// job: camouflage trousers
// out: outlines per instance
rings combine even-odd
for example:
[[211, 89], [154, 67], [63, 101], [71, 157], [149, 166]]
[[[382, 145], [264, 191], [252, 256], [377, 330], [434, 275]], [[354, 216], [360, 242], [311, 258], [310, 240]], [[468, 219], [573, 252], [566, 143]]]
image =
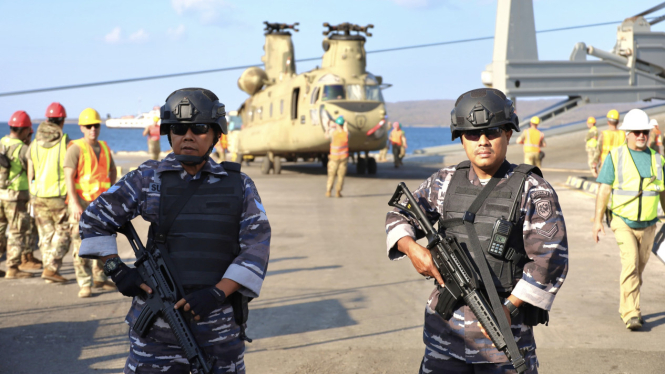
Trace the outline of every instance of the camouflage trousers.
[[[91, 287], [93, 282], [105, 282], [108, 278], [103, 272], [101, 261], [83, 258], [79, 257], [78, 254], [81, 243], [81, 239], [79, 231], [79, 222], [70, 218], [73, 217], [71, 209], [69, 213], [71, 228], [71, 241], [73, 249], [73, 264], [74, 266], [76, 279], [79, 287]], [[90, 203], [79, 198], [79, 202], [84, 211]]]
[[334, 184], [335, 176], [337, 179], [336, 191], [341, 192], [344, 182], [345, 176], [347, 172], [348, 162], [348, 157], [341, 159], [329, 159], [327, 166], [327, 173], [328, 175], [326, 189], [327, 192], [331, 192]]
[[70, 241], [70, 225], [68, 221], [68, 212], [66, 203], [64, 198], [55, 197], [51, 198], [47, 198], [33, 197], [32, 203], [35, 214], [35, 218], [40, 239], [40, 248], [43, 258], [44, 268], [53, 271], [58, 271], [62, 264], [62, 260], [69, 249]]
[[[160, 342], [149, 337], [142, 338], [131, 329], [129, 330], [130, 352], [123, 373], [128, 374], [155, 374], [159, 373], [180, 374], [201, 374], [197, 370], [192, 370], [189, 363], [185, 357], [183, 350], [178, 346], [171, 343]], [[201, 347], [210, 357], [216, 357], [213, 374], [230, 373], [245, 374], [244, 356], [245, 346], [243, 340], [236, 338], [221, 344]]]
[[[18, 266], [21, 262], [21, 255], [29, 249], [27, 245], [30, 231], [30, 218], [27, 207], [28, 201], [24, 200], [12, 201], [8, 201], [0, 200], [0, 234], [0, 248], [6, 248], [7, 254], [7, 267]], [[6, 236], [7, 228], [9, 228], [9, 232]]]
[[[426, 348], [425, 354], [421, 363], [419, 373], [423, 374], [512, 374], [517, 372], [510, 362], [504, 363], [478, 363], [472, 364], [432, 350], [430, 348]], [[537, 374], [538, 364], [537, 358], [534, 351], [528, 351], [525, 358], [528, 368], [526, 374]]]

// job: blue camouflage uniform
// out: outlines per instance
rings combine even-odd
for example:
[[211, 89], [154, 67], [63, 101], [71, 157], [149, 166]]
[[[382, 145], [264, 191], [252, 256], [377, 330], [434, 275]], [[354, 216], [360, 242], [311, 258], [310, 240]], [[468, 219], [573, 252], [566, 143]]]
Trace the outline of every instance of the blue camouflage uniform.
[[[148, 222], [157, 223], [160, 197], [159, 188], [161, 172], [177, 170], [184, 182], [208, 177], [206, 183], [215, 183], [228, 174], [221, 165], [210, 159], [195, 176], [189, 175], [171, 153], [161, 161], [147, 161], [126, 175], [91, 204], [82, 215], [80, 223], [81, 240], [80, 255], [101, 256], [117, 254], [116, 239], [114, 235], [120, 226], [139, 215]], [[241, 173], [244, 190], [244, 200], [239, 232], [240, 252], [223, 276], [240, 284], [239, 292], [248, 297], [258, 297], [267, 270], [271, 229], [259, 195], [253, 182], [247, 175]], [[189, 365], [167, 323], [160, 316], [143, 339], [130, 329], [129, 335], [131, 348], [123, 373], [186, 373], [190, 371]], [[239, 338], [240, 329], [233, 317], [233, 309], [227, 301], [222, 307], [212, 312], [207, 318], [192, 322], [191, 327], [199, 345], [211, 355], [218, 357], [214, 373], [244, 373], [244, 341]], [[125, 322], [132, 326], [145, 304], [135, 296]]]
[[[550, 310], [555, 296], [564, 281], [568, 268], [568, 246], [564, 218], [554, 188], [538, 175], [531, 174], [526, 178], [520, 205], [524, 223], [522, 228], [525, 251], [530, 260], [524, 265], [522, 278], [517, 281], [512, 294], [527, 303], [545, 310]], [[466, 305], [458, 308], [448, 322], [434, 311], [438, 301], [439, 293], [435, 288], [426, 305], [423, 339], [427, 348], [420, 369], [420, 373], [512, 373], [516, 372], [504, 354], [498, 351], [482, 333], [476, 317]], [[457, 167], [440, 169], [424, 182], [412, 193], [433, 224], [443, 212], [443, 204], [448, 186]], [[387, 213], [386, 224], [388, 257], [392, 260], [401, 259], [406, 255], [397, 250], [397, 242], [406, 235], [416, 239], [415, 229], [417, 222], [396, 209]], [[520, 314], [511, 320], [511, 328], [519, 349], [525, 357], [530, 373], [537, 373], [538, 362], [535, 352], [536, 347], [532, 327], [522, 323], [524, 315]], [[470, 167], [469, 178], [471, 183], [476, 186], [482, 185], [474, 169]], [[518, 165], [512, 165], [500, 183], [504, 183]], [[475, 371], [466, 364], [474, 364]]]

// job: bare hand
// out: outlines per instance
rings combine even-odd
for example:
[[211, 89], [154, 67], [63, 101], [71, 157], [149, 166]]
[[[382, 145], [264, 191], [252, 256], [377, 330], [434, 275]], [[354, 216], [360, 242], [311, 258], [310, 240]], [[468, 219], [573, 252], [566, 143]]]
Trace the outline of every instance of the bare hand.
[[[507, 306], [504, 305], [503, 308], [504, 312], [506, 315], [508, 321], [508, 325], [510, 326], [512, 322], [511, 316]], [[486, 331], [480, 323], [479, 321], [478, 324], [478, 325], [481, 331], [486, 338], [491, 340], [489, 336]], [[493, 346], [495, 345], [493, 344], [492, 344]]]
[[151, 288], [147, 285], [145, 283], [141, 283], [141, 285], [139, 287], [144, 291], [149, 294], [153, 293], [152, 292]]
[[433, 262], [431, 254], [429, 250], [416, 243], [411, 237], [404, 237], [398, 241], [398, 249], [408, 256], [417, 272], [425, 276], [434, 277], [441, 286], [445, 285], [441, 276]]
[[72, 217], [78, 222], [79, 221], [82, 214], [83, 210], [80, 204], [76, 201], [72, 203], [71, 210]]
[[195, 316], [194, 318], [197, 322], [198, 321], [200, 320], [200, 316], [197, 316], [191, 308], [190, 306], [184, 298], [182, 298], [174, 305], [174, 309], [178, 309], [183, 306], [183, 311], [187, 312], [191, 310], [191, 314]]
[[592, 237], [595, 243], [599, 243], [599, 237], [598, 233], [602, 231], [603, 236], [605, 235], [605, 231], [602, 222], [599, 222], [595, 221], [592, 230]]

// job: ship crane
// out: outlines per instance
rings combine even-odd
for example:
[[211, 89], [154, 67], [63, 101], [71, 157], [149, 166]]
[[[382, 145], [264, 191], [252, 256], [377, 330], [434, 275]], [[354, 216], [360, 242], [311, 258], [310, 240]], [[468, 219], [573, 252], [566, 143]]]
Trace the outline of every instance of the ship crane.
[[[664, 2], [634, 16], [625, 19], [617, 29], [617, 41], [612, 51], [605, 51], [581, 42], [576, 44], [568, 61], [543, 61], [538, 59], [535, 25], [532, 0], [498, 0], [493, 59], [481, 76], [483, 84], [503, 91], [509, 97], [531, 97], [564, 96], [568, 98], [538, 113], [542, 121], [547, 121], [568, 110], [590, 103], [607, 103], [649, 101], [653, 99], [665, 99], [665, 33], [652, 31], [650, 26], [665, 20], [665, 15], [649, 21], [644, 17], [665, 7]], [[587, 60], [589, 54], [600, 60]], [[528, 120], [521, 123], [521, 127], [528, 126]]]

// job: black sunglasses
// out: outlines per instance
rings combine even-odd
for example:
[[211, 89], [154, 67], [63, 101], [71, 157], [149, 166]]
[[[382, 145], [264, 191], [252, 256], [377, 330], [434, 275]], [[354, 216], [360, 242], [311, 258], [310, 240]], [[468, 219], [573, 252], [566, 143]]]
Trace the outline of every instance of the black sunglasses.
[[641, 134], [648, 136], [650, 132], [650, 130], [633, 130], [635, 131], [630, 131], [636, 135], [634, 136], [639, 136]]
[[100, 124], [90, 124], [88, 125], [83, 125], [86, 129], [90, 130], [93, 126], [95, 129], [99, 129], [100, 128]]
[[173, 134], [181, 136], [186, 134], [189, 129], [191, 129], [192, 133], [196, 135], [200, 135], [208, 133], [210, 126], [209, 124], [197, 124], [181, 123], [176, 124], [171, 124], [170, 130]]
[[463, 131], [462, 134], [467, 140], [472, 141], [478, 141], [483, 134], [487, 137], [488, 140], [493, 140], [501, 136], [502, 132], [505, 130], [503, 127], [497, 126], [498, 127], [493, 127], [485, 129], [473, 130]]

